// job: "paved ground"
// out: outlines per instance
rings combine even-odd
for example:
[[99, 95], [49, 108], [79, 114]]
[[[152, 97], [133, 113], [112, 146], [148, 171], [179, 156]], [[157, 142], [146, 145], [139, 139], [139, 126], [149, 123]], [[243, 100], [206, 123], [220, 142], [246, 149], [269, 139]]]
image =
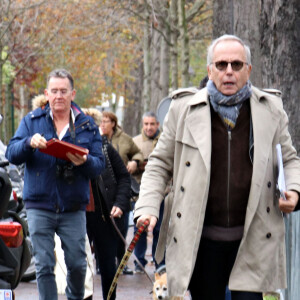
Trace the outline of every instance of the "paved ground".
[[[133, 300], [152, 300], [152, 284], [149, 279], [145, 274], [136, 274], [132, 275], [120, 275], [117, 288], [117, 300]], [[16, 300], [33, 300], [38, 299], [38, 294], [37, 290], [36, 281], [33, 281], [28, 283], [21, 282], [15, 291]], [[94, 291], [93, 300], [98, 300], [103, 299], [102, 297], [101, 282], [100, 275], [94, 275]], [[146, 267], [146, 270], [150, 277], [154, 280], [154, 272], [155, 268], [153, 264], [149, 263]], [[150, 262], [151, 260], [151, 237], [150, 235], [148, 243], [147, 255], [146, 259]], [[134, 269], [134, 255], [132, 254], [129, 260], [128, 266], [132, 269]], [[131, 226], [129, 229], [127, 240], [130, 241], [133, 235], [133, 229]], [[66, 300], [66, 296], [62, 295], [59, 295], [59, 300]], [[186, 299], [190, 299], [187, 296]]]
[[[145, 275], [141, 274], [135, 274], [133, 275], [121, 275], [119, 279], [117, 290], [117, 299], [121, 300], [130, 299], [141, 300], [145, 300], [152, 299], [152, 295], [148, 293], [152, 290], [152, 285], [149, 279]], [[38, 299], [38, 294], [36, 284], [36, 280], [28, 283], [20, 283], [15, 292], [16, 300], [33, 300]], [[98, 300], [103, 299], [102, 297], [101, 282], [100, 275], [94, 275], [94, 291], [93, 300]], [[145, 268], [153, 278], [154, 267], [150, 265]], [[66, 296], [62, 295], [59, 295], [59, 300], [67, 300]], [[130, 258], [129, 266], [133, 268], [133, 258]]]

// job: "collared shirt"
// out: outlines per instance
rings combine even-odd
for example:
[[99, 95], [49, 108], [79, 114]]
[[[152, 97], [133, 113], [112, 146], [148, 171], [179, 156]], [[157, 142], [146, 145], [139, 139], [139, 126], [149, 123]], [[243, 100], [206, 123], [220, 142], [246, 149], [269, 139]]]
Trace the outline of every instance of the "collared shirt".
[[[68, 122], [61, 132], [59, 136], [58, 135], [59, 140], [63, 140], [62, 139], [66, 133], [69, 127], [69, 123]], [[70, 109], [71, 112], [72, 122], [75, 123], [75, 117], [74, 112], [72, 106]], [[53, 121], [53, 113], [51, 109], [50, 110], [50, 116], [52, 119]]]

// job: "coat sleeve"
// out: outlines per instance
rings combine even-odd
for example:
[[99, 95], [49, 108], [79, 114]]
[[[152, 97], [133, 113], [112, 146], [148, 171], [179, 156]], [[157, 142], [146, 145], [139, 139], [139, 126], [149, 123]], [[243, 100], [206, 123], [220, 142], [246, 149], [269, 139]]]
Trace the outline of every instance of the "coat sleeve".
[[9, 142], [8, 146], [7, 147], [5, 155], [8, 160], [12, 163], [17, 165], [26, 162], [26, 160], [32, 156], [36, 150], [30, 147], [30, 143], [31, 135], [28, 125], [26, 121], [26, 117], [24, 117], [21, 121], [21, 122], [15, 134]]
[[139, 165], [142, 165], [144, 160], [143, 154], [142, 152], [133, 140], [132, 137], [130, 142], [131, 144], [129, 156], [131, 156], [131, 160], [135, 160], [139, 162]]
[[127, 212], [130, 211], [130, 200], [131, 186], [130, 175], [120, 156], [116, 150], [115, 150], [111, 144], [108, 144], [108, 154], [113, 170], [117, 183], [117, 189], [115, 198], [114, 205], [120, 208], [123, 212]]
[[280, 125], [280, 142], [282, 149], [283, 161], [285, 178], [287, 190], [292, 190], [300, 192], [300, 160], [294, 147], [292, 141], [290, 134], [288, 130], [288, 117], [285, 111], [282, 109], [282, 115]]
[[89, 149], [89, 153], [87, 156], [87, 161], [83, 164], [77, 167], [83, 175], [90, 179], [95, 178], [99, 175], [105, 167], [105, 161], [104, 156], [101, 149], [102, 149], [102, 140], [98, 129], [95, 129], [94, 132], [93, 137], [90, 142]]

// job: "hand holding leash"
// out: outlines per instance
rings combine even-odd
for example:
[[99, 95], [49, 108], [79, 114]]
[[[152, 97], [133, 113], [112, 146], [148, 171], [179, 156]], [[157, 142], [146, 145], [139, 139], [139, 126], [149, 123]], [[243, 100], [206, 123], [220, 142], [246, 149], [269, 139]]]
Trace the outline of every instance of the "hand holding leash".
[[155, 216], [149, 215], [142, 215], [138, 218], [136, 226], [138, 227], [142, 225], [147, 219], [149, 223], [149, 224], [147, 228], [148, 233], [149, 232], [153, 232], [153, 230], [157, 222], [157, 218]]

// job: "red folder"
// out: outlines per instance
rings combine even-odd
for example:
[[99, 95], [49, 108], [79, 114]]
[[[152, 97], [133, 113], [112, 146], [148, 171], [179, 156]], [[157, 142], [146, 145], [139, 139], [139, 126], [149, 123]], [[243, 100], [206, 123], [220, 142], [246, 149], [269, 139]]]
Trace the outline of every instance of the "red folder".
[[89, 154], [89, 150], [85, 148], [54, 138], [48, 141], [47, 142], [47, 148], [43, 149], [38, 149], [42, 152], [60, 159], [63, 159], [69, 161], [69, 160], [65, 154], [69, 152], [73, 154], [77, 153], [81, 155], [81, 156]]

